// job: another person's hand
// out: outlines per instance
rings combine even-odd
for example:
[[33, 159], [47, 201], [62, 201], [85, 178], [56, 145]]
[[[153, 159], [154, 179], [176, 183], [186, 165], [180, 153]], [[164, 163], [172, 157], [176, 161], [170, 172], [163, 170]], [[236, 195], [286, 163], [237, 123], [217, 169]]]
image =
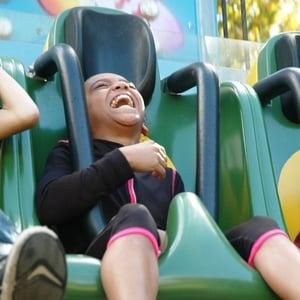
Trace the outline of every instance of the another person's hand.
[[121, 147], [120, 150], [123, 154], [127, 160], [133, 171], [140, 172], [152, 172], [152, 175], [157, 177], [161, 179], [165, 178], [166, 172], [165, 168], [167, 167], [167, 158], [165, 150], [162, 146], [152, 141], [148, 141], [146, 142], [140, 143], [128, 146]]

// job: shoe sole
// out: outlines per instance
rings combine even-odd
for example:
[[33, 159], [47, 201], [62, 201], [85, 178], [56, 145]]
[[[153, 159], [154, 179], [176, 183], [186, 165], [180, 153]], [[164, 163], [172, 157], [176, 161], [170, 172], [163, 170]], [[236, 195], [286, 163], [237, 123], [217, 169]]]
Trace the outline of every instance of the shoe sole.
[[8, 257], [3, 279], [1, 300], [59, 300], [63, 299], [67, 276], [65, 256], [64, 250], [60, 242], [55, 233], [44, 227], [33, 227], [24, 230], [18, 238], [11, 251]]

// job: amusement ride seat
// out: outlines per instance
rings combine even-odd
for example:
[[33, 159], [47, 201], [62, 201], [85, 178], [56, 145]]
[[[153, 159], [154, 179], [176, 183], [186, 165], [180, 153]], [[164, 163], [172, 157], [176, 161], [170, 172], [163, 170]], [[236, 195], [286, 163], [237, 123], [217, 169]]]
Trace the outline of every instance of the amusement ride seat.
[[[92, 159], [92, 155], [83, 88], [83, 79], [99, 72], [114, 72], [124, 76], [134, 83], [141, 92], [147, 105], [146, 112], [151, 135], [157, 142], [163, 144], [183, 178], [187, 192], [176, 195], [170, 207], [167, 227], [168, 239], [168, 247], [159, 260], [160, 274], [159, 299], [242, 299], [272, 299], [276, 298], [258, 274], [245, 263], [233, 249], [215, 222], [219, 215], [218, 162], [218, 147], [219, 89], [217, 77], [210, 66], [200, 63], [193, 64], [172, 74], [164, 80], [160, 79], [152, 34], [147, 24], [138, 17], [124, 14], [114, 10], [84, 7], [68, 10], [58, 16], [48, 37], [47, 50], [35, 62], [28, 76], [17, 62], [9, 62], [6, 68], [12, 67], [18, 69], [14, 77], [19, 76], [25, 87], [40, 109], [40, 121], [33, 130], [8, 138], [9, 148], [3, 147], [2, 166], [2, 192], [1, 197], [4, 209], [13, 219], [20, 229], [38, 224], [33, 203], [35, 185], [42, 173], [48, 153], [59, 139], [67, 137], [72, 141], [75, 167], [79, 169], [88, 166]], [[68, 281], [65, 299], [105, 299], [100, 277], [101, 262], [85, 255], [67, 254]], [[104, 224], [101, 214], [101, 207], [96, 206], [83, 220], [84, 232], [93, 236]], [[239, 85], [240, 92], [246, 90], [255, 97], [255, 93], [251, 88]], [[196, 85], [198, 90], [181, 94]], [[12, 185], [17, 190], [10, 199]], [[11, 166], [15, 166], [18, 172], [11, 172]]]
[[258, 75], [260, 80], [272, 74], [277, 74], [287, 70], [291, 70], [291, 74], [284, 79], [284, 85], [278, 85], [278, 82], [273, 81], [269, 89], [282, 89], [287, 86], [293, 88], [283, 93], [278, 97], [268, 95], [268, 101], [265, 106], [263, 112], [267, 138], [269, 146], [270, 157], [272, 166], [273, 176], [278, 193], [279, 201], [283, 219], [286, 225], [289, 235], [293, 241], [300, 233], [300, 224], [299, 220], [300, 210], [300, 203], [299, 199], [300, 195], [299, 183], [300, 167], [300, 71], [300, 58], [299, 54], [300, 46], [300, 34], [296, 32], [290, 32], [280, 34], [271, 38], [265, 45], [259, 55], [259, 62]]
[[300, 204], [299, 200], [300, 191], [298, 181], [299, 176], [300, 120], [300, 104], [299, 33], [284, 33], [271, 38], [261, 49], [258, 60], [258, 76], [260, 80], [251, 87], [237, 83], [229, 82], [221, 84], [220, 155], [220, 198], [218, 223], [224, 230], [240, 223], [255, 215], [262, 215], [269, 216], [276, 220], [280, 227], [287, 231], [292, 241], [296, 238], [300, 230], [299, 216], [300, 212]]

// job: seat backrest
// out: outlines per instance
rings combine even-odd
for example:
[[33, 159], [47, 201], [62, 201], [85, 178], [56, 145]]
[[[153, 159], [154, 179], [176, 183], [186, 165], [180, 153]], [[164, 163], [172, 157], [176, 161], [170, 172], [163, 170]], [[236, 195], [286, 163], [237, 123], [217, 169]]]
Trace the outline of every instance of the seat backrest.
[[103, 73], [108, 72], [120, 74], [135, 84], [138, 89], [144, 98], [145, 103], [147, 104], [152, 95], [155, 86], [156, 72], [156, 54], [154, 40], [149, 27], [143, 19], [114, 10], [80, 7], [69, 10], [66, 14], [61, 16], [60, 19], [64, 19], [62, 26], [55, 26], [55, 31], [63, 31], [64, 35], [54, 34], [57, 38], [49, 40], [49, 46], [57, 44], [61, 42], [71, 45], [77, 54], [81, 63], [84, 80], [98, 73]]
[[[38, 223], [35, 212], [33, 198], [35, 187], [35, 181], [34, 166], [31, 139], [31, 132], [27, 130], [11, 136], [1, 141], [1, 179], [0, 206], [13, 222], [18, 230]], [[22, 64], [15, 59], [7, 58], [1, 58], [0, 61], [1, 66], [25, 89], [28, 89], [25, 72]]]
[[225, 82], [221, 84], [220, 97], [221, 104], [220, 111], [220, 178], [219, 211], [218, 224], [224, 231], [243, 222], [256, 215], [268, 216], [276, 220], [282, 229], [286, 229], [282, 215], [278, 197], [272, 161], [270, 156], [269, 143], [266, 132], [263, 109], [259, 99], [253, 88], [247, 85], [237, 82]]
[[[298, 160], [300, 145], [300, 121], [296, 106], [299, 100], [294, 98], [291, 92], [287, 92], [273, 100], [270, 104], [264, 106], [262, 110], [272, 166], [274, 179], [276, 183], [282, 210], [288, 230], [292, 238], [296, 236], [300, 230], [299, 216], [300, 212], [300, 201], [298, 201], [300, 195], [298, 178], [296, 178], [297, 171], [300, 167]], [[259, 79], [263, 79], [269, 75], [288, 67], [299, 67], [300, 33], [283, 33], [273, 37], [265, 44], [260, 53], [258, 62], [258, 71]]]
[[[145, 94], [147, 106], [146, 115], [152, 138], [165, 146], [167, 151], [182, 175], [185, 182], [187, 190], [195, 191], [195, 151], [196, 146], [195, 142], [196, 106], [195, 95], [174, 97], [162, 93], [160, 80], [156, 62], [155, 48], [152, 35], [146, 23], [138, 17], [130, 15], [130, 18], [137, 20], [131, 24], [137, 35], [141, 33], [145, 35], [144, 39], [135, 38], [124, 23], [124, 15], [118, 12], [98, 8], [88, 9], [77, 8], [65, 12], [57, 18], [48, 39], [48, 47], [66, 42], [65, 37], [67, 31], [73, 28], [70, 24], [76, 23], [76, 35], [80, 35], [79, 26], [76, 22], [89, 24], [89, 13], [97, 12], [97, 16], [101, 19], [106, 13], [112, 17], [115, 27], [108, 25], [110, 34], [108, 35], [105, 27], [108, 22], [97, 26], [97, 30], [103, 32], [106, 39], [99, 44], [104, 44], [107, 38], [109, 47], [103, 47], [102, 55], [93, 50], [94, 61], [99, 61], [99, 72], [117, 72], [122, 75], [132, 77], [128, 78]], [[32, 130], [32, 140], [34, 163], [35, 177], [38, 181], [44, 169], [47, 156], [58, 139], [69, 138], [67, 128], [63, 100], [63, 89], [60, 75], [56, 75], [47, 81], [28, 78], [28, 91], [40, 109], [40, 123]], [[92, 43], [98, 44], [98, 40], [93, 41], [91, 37], [88, 42], [83, 35], [82, 39], [85, 41], [81, 56], [82, 64], [87, 62], [90, 68], [84, 68], [85, 76], [88, 77], [98, 70], [92, 68], [92, 59], [88, 57], [88, 49], [93, 48]], [[101, 222], [95, 221], [100, 219], [96, 211], [89, 214], [92, 218], [85, 222], [87, 230], [91, 236], [101, 228]], [[127, 59], [113, 60], [112, 57], [121, 57], [120, 49], [135, 53], [127, 56]], [[130, 40], [136, 47], [126, 47]], [[112, 53], [116, 47], [111, 45], [119, 45], [116, 53], [112, 56]], [[71, 42], [76, 44], [77, 38], [70, 38]], [[142, 65], [142, 72], [137, 70], [138, 64]], [[122, 35], [123, 45], [120, 41], [120, 31]], [[107, 61], [111, 61], [112, 66], [110, 69]], [[121, 22], [114, 21], [120, 17]], [[90, 25], [83, 25], [82, 29]], [[136, 27], [141, 28], [135, 31]], [[132, 68], [135, 71], [129, 72]], [[137, 53], [137, 48], [141, 53]]]
[[151, 31], [146, 23], [139, 17], [122, 13], [116, 10], [96, 7], [81, 7], [65, 11], [56, 19], [48, 38], [47, 49], [60, 43], [67, 43], [73, 46], [79, 57], [82, 65], [84, 78], [86, 78], [98, 72], [115, 72], [124, 76], [134, 83], [142, 94], [146, 105], [146, 123], [150, 130], [150, 136], [166, 147], [168, 153], [183, 176], [187, 190], [195, 191], [195, 148], [196, 104], [194, 92], [180, 96], [173, 96], [167, 95], [162, 92], [154, 42]]
[[15, 224], [17, 229], [20, 230], [39, 223], [36, 213], [34, 198], [36, 182], [40, 177], [44, 169], [47, 155], [58, 140], [67, 136], [61, 93], [59, 86], [54, 78], [48, 81], [33, 79], [27, 76], [22, 63], [10, 58], [1, 58], [0, 61], [3, 67], [30, 95], [39, 107], [41, 117], [38, 123], [33, 129], [24, 131], [7, 138], [1, 142], [1, 181], [0, 206]]
[[[233, 299], [239, 299], [256, 291], [257, 298], [272, 299], [269, 289], [265, 287], [259, 276], [248, 268], [233, 251], [210, 217], [200, 204], [200, 199], [191, 193], [184, 193], [177, 196], [171, 204], [168, 227], [169, 247], [160, 260], [160, 284], [159, 299], [182, 298], [183, 293], [186, 299], [192, 299], [210, 294], [212, 289], [217, 285], [221, 286], [220, 290], [213, 298], [218, 299], [227, 293], [233, 295]], [[196, 145], [196, 124], [197, 108], [202, 119], [207, 117], [201, 105], [197, 106], [195, 91], [178, 96], [163, 93], [160, 86], [161, 82], [156, 69], [155, 76], [155, 86], [147, 106], [147, 116], [151, 134], [154, 139], [165, 146], [183, 178], [187, 191], [195, 191]], [[38, 124], [32, 131], [29, 139], [19, 141], [22, 148], [14, 154], [14, 161], [18, 164], [18, 157], [24, 157], [24, 162], [20, 166], [26, 163], [33, 174], [24, 173], [23, 176], [14, 176], [14, 180], [24, 183], [24, 188], [29, 179], [34, 179], [30, 183], [31, 189], [24, 199], [19, 195], [18, 210], [21, 202], [28, 208], [22, 219], [33, 222], [33, 198], [35, 181], [39, 178], [43, 170], [47, 155], [58, 139], [68, 137], [66, 125], [60, 76], [57, 75], [46, 81], [27, 77], [23, 79], [28, 91], [40, 109], [40, 120]], [[68, 282], [66, 294], [67, 299], [101, 299], [105, 297], [100, 278], [99, 261], [83, 256], [74, 256], [68, 255]], [[215, 80], [213, 85], [202, 85], [208, 78], [202, 74], [197, 76], [191, 76], [178, 82], [179, 90], [186, 86], [192, 86], [194, 81], [199, 80], [199, 89], [202, 95], [209, 95], [212, 89], [218, 90], [218, 85]], [[57, 18], [49, 39], [49, 45], [58, 37], [64, 36], [64, 22], [67, 12]], [[195, 66], [185, 70], [182, 74], [193, 73], [197, 71]], [[208, 141], [207, 132], [202, 131], [201, 139]], [[213, 102], [211, 98], [203, 96], [210, 106]], [[131, 79], [139, 87], [139, 78]], [[221, 264], [215, 264], [216, 256], [220, 260]], [[64, 38], [58, 38], [59, 43], [64, 42]], [[19, 194], [23, 191], [16, 188]], [[112, 39], [112, 31], [108, 38]], [[220, 281], [220, 273], [224, 279]]]
[[[300, 47], [300, 33], [285, 33], [274, 37], [267, 43], [261, 52], [259, 59], [259, 66], [258, 70], [260, 79], [264, 78], [267, 75], [272, 74], [277, 71], [289, 67], [293, 67], [300, 68], [300, 55], [299, 51]], [[291, 92], [286, 92], [280, 96], [282, 110], [287, 119], [295, 123], [300, 123], [300, 118], [297, 114], [297, 111], [294, 106], [295, 101]], [[268, 66], [267, 68], [266, 63]]]

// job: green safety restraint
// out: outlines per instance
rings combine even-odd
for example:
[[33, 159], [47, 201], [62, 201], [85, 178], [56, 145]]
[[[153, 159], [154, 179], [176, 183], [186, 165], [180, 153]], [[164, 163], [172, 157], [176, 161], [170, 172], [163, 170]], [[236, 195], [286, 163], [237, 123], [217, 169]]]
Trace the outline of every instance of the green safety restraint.
[[[143, 95], [147, 106], [146, 111], [152, 138], [164, 145], [182, 176], [188, 192], [177, 195], [170, 206], [167, 228], [168, 238], [168, 248], [160, 257], [159, 299], [266, 299], [276, 298], [257, 273], [250, 268], [232, 248], [215, 222], [224, 208], [219, 207], [219, 183], [218, 150], [219, 89], [217, 77], [210, 66], [200, 63], [196, 63], [174, 73], [164, 80], [160, 79], [152, 35], [147, 25], [137, 17], [106, 9], [96, 8], [76, 8], [64, 12], [56, 19], [48, 39], [48, 50], [37, 59], [29, 76], [25, 74], [22, 65], [13, 60], [3, 60], [6, 69], [23, 84], [40, 109], [40, 121], [34, 129], [14, 136], [2, 144], [1, 171], [1, 201], [3, 209], [8, 213], [19, 228], [24, 228], [38, 223], [34, 207], [34, 194], [35, 186], [42, 173], [48, 153], [58, 140], [67, 136], [72, 142], [75, 168], [79, 169], [88, 165], [92, 159], [92, 154], [85, 108], [82, 80], [97, 72], [107, 71], [119, 73], [134, 82]], [[68, 281], [65, 299], [105, 299], [100, 274], [101, 263], [97, 259], [81, 255], [67, 255], [68, 269]], [[101, 214], [101, 207], [96, 207], [82, 219], [82, 234], [94, 235], [104, 224]], [[246, 86], [231, 83], [228, 88], [238, 92], [245, 101], [251, 96], [256, 99], [255, 92]], [[227, 95], [224, 91], [220, 103], [225, 106], [237, 95]], [[196, 85], [198, 90], [188, 93], [181, 93]], [[221, 120], [228, 117], [221, 108]], [[220, 183], [227, 180], [222, 173]], [[237, 123], [240, 131], [243, 127]]]

